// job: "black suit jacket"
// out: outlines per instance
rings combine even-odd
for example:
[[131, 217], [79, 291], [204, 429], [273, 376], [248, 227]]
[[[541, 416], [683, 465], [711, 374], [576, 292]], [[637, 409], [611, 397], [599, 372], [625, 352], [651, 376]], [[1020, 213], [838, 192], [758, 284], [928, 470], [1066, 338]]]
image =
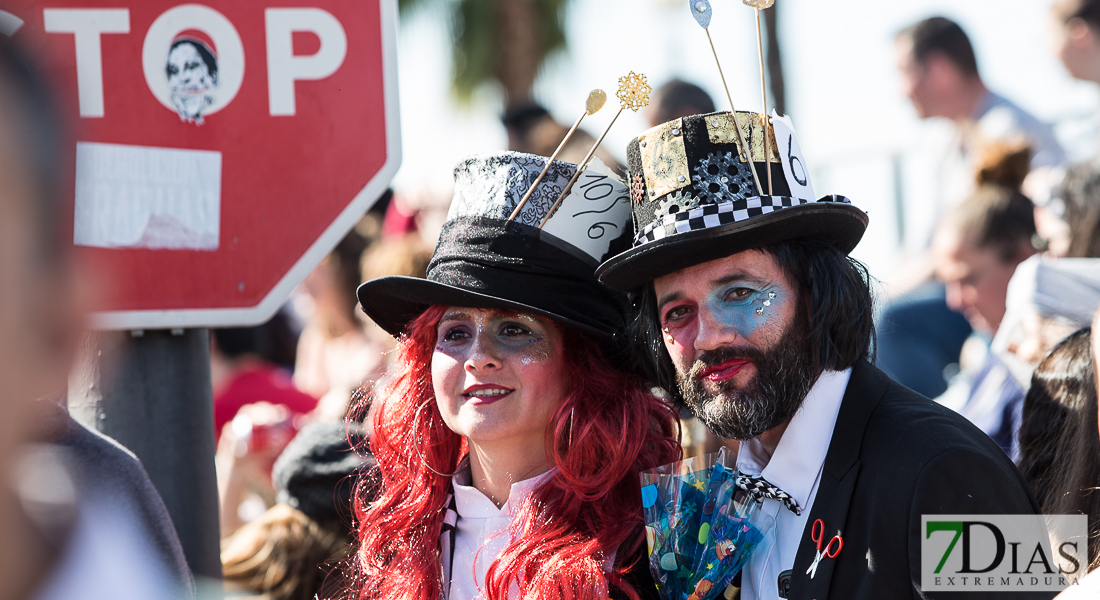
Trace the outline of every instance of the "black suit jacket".
[[[921, 593], [921, 515], [926, 514], [1036, 514], [1041, 512], [1028, 486], [1012, 462], [992, 440], [963, 417], [902, 386], [865, 361], [854, 367], [840, 408], [818, 488], [792, 570], [790, 598], [798, 600], [903, 599], [960, 597], [969, 600], [997, 597], [1017, 599], [1052, 598], [1055, 592], [1022, 593]], [[843, 537], [843, 549], [835, 559], [822, 560], [813, 580], [805, 573], [817, 552], [810, 529], [816, 519], [824, 520], [827, 541], [837, 532]]]

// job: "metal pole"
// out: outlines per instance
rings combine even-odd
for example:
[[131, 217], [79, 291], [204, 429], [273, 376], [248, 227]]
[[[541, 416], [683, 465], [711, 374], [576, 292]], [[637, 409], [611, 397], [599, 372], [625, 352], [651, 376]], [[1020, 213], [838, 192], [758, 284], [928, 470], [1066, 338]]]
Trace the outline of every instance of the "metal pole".
[[104, 332], [89, 334], [82, 361], [70, 386], [70, 410], [75, 418], [120, 442], [138, 456], [161, 495], [175, 525], [184, 553], [204, 598], [220, 594], [221, 571], [217, 489], [214, 458], [215, 451], [208, 329], [132, 332]]

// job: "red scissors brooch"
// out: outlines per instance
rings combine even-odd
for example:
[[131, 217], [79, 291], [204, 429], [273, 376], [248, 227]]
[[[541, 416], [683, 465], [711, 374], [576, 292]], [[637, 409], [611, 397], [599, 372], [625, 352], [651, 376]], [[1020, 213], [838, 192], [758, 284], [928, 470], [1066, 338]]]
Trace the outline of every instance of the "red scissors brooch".
[[[822, 559], [827, 558], [835, 558], [843, 548], [843, 539], [838, 535], [833, 536], [823, 548], [824, 533], [825, 531], [823, 520], [817, 519], [813, 524], [811, 531], [812, 540], [816, 543], [817, 550], [815, 558], [811, 565], [806, 572], [812, 579], [816, 574], [817, 568]], [[833, 550], [834, 541], [837, 545]]]

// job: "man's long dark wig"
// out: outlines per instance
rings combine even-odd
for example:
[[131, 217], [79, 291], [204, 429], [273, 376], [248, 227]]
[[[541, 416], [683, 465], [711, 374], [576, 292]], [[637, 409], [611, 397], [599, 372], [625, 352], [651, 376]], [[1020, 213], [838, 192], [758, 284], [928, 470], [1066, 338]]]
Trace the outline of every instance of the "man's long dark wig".
[[[827, 370], [842, 370], [853, 366], [861, 360], [872, 360], [874, 335], [872, 279], [864, 265], [822, 240], [802, 238], [764, 246], [760, 250], [774, 257], [787, 276], [799, 287], [800, 300], [808, 307], [809, 331], [805, 341], [814, 350], [811, 354], [815, 374]], [[642, 349], [636, 359], [651, 381], [671, 394], [679, 402], [683, 402], [676, 383], [676, 370], [664, 345], [653, 285], [649, 283], [635, 295], [636, 318], [632, 328], [636, 348]]]

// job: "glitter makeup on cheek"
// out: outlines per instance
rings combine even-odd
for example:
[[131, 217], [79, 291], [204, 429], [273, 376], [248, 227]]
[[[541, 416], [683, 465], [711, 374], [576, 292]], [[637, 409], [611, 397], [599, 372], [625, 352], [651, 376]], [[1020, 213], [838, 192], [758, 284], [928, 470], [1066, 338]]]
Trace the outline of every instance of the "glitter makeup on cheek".
[[520, 362], [524, 365], [529, 365], [536, 362], [542, 362], [548, 360], [551, 354], [549, 344], [544, 338], [540, 337], [531, 340], [527, 343], [520, 356]]
[[552, 343], [544, 337], [536, 337], [529, 340], [514, 342], [503, 341], [498, 339], [493, 341], [494, 347], [499, 356], [506, 357], [516, 361], [525, 366], [538, 362], [548, 361], [552, 354]]

